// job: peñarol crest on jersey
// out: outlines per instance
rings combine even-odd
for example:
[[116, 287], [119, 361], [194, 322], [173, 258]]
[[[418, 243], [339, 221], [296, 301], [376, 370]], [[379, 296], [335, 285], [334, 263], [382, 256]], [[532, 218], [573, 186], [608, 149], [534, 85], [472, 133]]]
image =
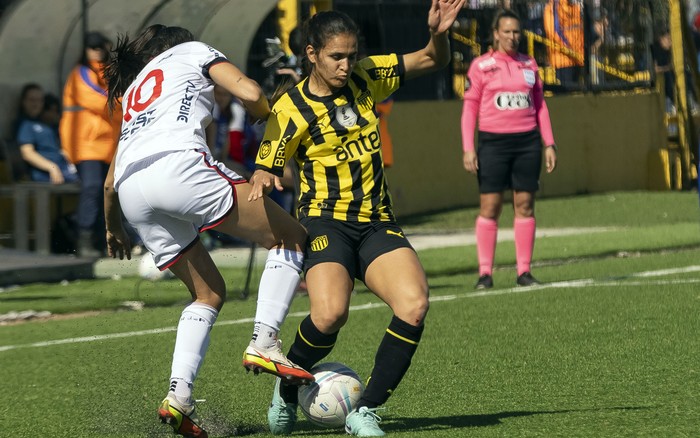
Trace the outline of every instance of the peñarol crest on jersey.
[[262, 160], [266, 158], [270, 155], [272, 147], [271, 144], [272, 143], [268, 140], [265, 141], [261, 143], [259, 150], [259, 156]]
[[348, 104], [336, 107], [336, 119], [343, 127], [349, 128], [355, 125], [357, 121], [358, 117], [356, 113], [353, 110], [352, 106]]
[[328, 246], [328, 239], [327, 235], [317, 236], [311, 243], [310, 246], [312, 250], [312, 251], [316, 252], [321, 251], [324, 249]]

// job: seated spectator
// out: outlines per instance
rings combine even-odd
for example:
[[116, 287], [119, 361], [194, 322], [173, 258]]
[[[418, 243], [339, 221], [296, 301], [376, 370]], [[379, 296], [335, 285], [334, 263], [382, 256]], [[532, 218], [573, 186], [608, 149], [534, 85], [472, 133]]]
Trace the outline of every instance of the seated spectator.
[[55, 184], [78, 181], [76, 168], [67, 160], [62, 151], [57, 131], [41, 119], [45, 106], [44, 92], [38, 84], [31, 83], [24, 86], [21, 93], [18, 118], [15, 139], [23, 158], [30, 167], [30, 177], [33, 181], [48, 182]]
[[61, 115], [61, 99], [55, 95], [50, 93], [46, 93], [44, 97], [44, 107], [41, 116], [41, 120], [52, 128], [58, 134], [59, 127]]

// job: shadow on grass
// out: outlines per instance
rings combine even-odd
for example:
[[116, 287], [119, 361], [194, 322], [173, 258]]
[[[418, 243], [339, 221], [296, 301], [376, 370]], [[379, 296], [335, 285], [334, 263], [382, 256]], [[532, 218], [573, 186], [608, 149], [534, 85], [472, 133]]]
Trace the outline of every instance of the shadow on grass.
[[550, 410], [536, 411], [511, 411], [488, 414], [462, 415], [439, 417], [397, 418], [392, 418], [382, 424], [383, 431], [398, 431], [402, 430], [411, 431], [423, 431], [438, 430], [456, 428], [479, 427], [496, 426], [501, 424], [503, 420], [510, 418], [526, 417], [537, 415], [545, 415], [590, 412], [623, 411], [646, 410], [655, 408], [651, 406], [632, 406], [628, 407], [622, 406], [617, 407], [582, 409]]
[[[531, 416], [588, 412], [625, 411], [646, 410], [656, 408], [652, 406], [626, 406], [603, 408], [531, 411], [517, 411], [501, 412], [493, 414], [457, 415], [438, 417], [425, 417], [409, 418], [401, 417], [388, 419], [380, 425], [385, 432], [425, 432], [458, 428], [499, 426], [505, 419]], [[216, 413], [208, 413], [206, 421], [206, 428], [211, 435], [226, 438], [270, 433], [266, 425], [254, 424], [236, 424], [228, 419], [226, 415], [220, 415]], [[324, 429], [316, 426], [307, 421], [301, 415], [292, 435], [299, 436], [337, 435], [342, 436], [347, 436], [342, 428], [336, 429]], [[170, 428], [160, 425], [156, 430], [155, 425], [149, 436], [159, 436]]]
[[0, 302], [24, 302], [50, 300], [60, 300], [66, 298], [65, 296], [23, 296], [21, 297], [4, 297], [0, 298]]

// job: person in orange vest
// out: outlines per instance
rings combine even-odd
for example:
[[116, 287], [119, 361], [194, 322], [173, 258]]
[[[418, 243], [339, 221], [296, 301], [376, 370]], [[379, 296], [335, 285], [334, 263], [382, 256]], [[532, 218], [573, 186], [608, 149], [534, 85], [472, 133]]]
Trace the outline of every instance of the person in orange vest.
[[69, 160], [76, 165], [81, 182], [81, 190], [76, 215], [76, 220], [79, 230], [78, 255], [82, 257], [99, 257], [106, 246], [103, 219], [103, 184], [115, 151], [121, 124], [121, 109], [110, 112], [107, 108], [107, 89], [103, 76], [104, 63], [111, 47], [111, 41], [99, 32], [89, 32], [85, 38], [82, 58], [69, 75], [63, 90], [63, 106], [64, 110], [59, 127], [62, 147]]
[[543, 13], [545, 33], [548, 39], [557, 46], [549, 48], [549, 63], [555, 69], [557, 78], [562, 85], [578, 85], [584, 63], [584, 32], [582, 11], [580, 2], [576, 0], [548, 0]]
[[393, 105], [393, 98], [390, 97], [376, 104], [376, 108], [379, 116], [379, 126], [381, 142], [381, 148], [383, 159], [385, 169], [393, 166], [394, 161], [393, 158], [393, 145], [388, 125], [388, 117], [391, 112]]

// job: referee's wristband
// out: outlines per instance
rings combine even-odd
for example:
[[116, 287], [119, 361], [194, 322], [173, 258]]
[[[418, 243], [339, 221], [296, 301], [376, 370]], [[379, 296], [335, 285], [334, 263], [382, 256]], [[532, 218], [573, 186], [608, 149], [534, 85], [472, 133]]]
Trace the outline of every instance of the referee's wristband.
[[554, 144], [550, 145], [547, 145], [546, 148], [551, 148], [556, 152], [558, 152], [558, 149], [556, 145]]

